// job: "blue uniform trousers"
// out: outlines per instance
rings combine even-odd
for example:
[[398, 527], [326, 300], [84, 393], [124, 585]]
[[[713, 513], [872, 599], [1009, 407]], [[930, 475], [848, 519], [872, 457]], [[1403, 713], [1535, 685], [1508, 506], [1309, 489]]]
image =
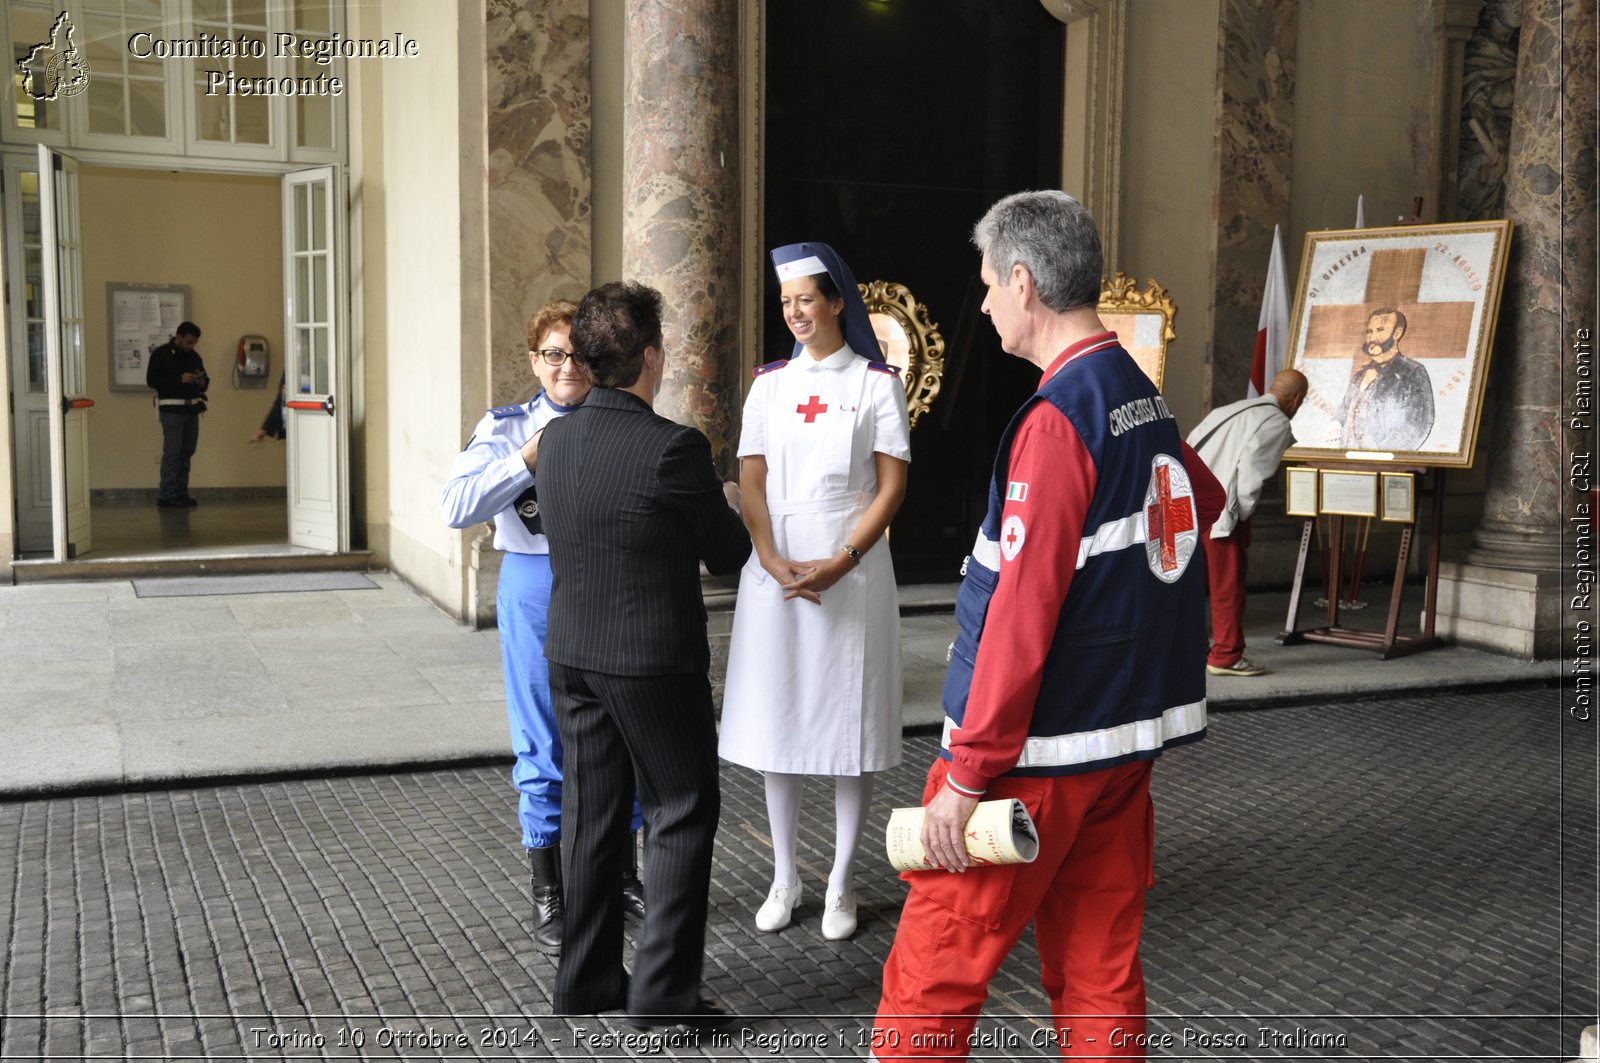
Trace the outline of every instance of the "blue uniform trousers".
[[[525, 848], [542, 848], [559, 843], [563, 761], [562, 747], [555, 723], [544, 651], [552, 577], [548, 555], [507, 552], [503, 556], [497, 592], [497, 623], [501, 642], [505, 691], [512, 750], [516, 758], [511, 777], [519, 793], [519, 816]], [[635, 799], [632, 826], [637, 831], [643, 820]]]

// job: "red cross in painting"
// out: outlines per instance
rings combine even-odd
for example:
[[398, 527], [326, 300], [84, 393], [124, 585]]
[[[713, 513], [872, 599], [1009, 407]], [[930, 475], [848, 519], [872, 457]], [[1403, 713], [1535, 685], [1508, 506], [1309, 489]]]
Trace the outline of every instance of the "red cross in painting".
[[808, 404], [797, 406], [796, 411], [804, 415], [807, 424], [813, 423], [818, 415], [828, 410], [827, 404], [820, 403], [820, 395], [811, 395]]
[[1170, 572], [1177, 567], [1176, 548], [1176, 535], [1196, 529], [1189, 498], [1174, 498], [1171, 491], [1170, 468], [1163, 464], [1154, 469], [1157, 482], [1156, 502], [1146, 508], [1149, 541], [1160, 541], [1159, 556], [1162, 570]]

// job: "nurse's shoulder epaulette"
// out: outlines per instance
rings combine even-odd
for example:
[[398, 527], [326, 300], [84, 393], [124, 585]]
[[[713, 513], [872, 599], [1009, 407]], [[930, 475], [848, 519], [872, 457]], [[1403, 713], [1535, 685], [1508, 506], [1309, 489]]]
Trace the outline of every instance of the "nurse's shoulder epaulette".
[[528, 416], [528, 411], [524, 405], [515, 405], [493, 408], [488, 412], [497, 420], [520, 416]]
[[753, 378], [758, 378], [766, 373], [780, 369], [789, 364], [789, 359], [779, 359], [754, 368], [752, 372]]
[[901, 371], [899, 367], [880, 362], [868, 361], [868, 368], [888, 375], [897, 377]]

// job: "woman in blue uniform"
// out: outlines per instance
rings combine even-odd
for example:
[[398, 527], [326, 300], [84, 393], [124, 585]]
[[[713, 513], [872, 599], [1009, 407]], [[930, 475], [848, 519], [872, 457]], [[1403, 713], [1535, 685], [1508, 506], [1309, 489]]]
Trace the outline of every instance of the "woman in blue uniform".
[[[540, 309], [528, 320], [529, 358], [542, 389], [528, 403], [491, 409], [478, 424], [464, 451], [457, 457], [441, 497], [448, 526], [462, 528], [493, 520], [495, 547], [503, 551], [496, 604], [511, 741], [514, 754], [513, 783], [520, 792], [519, 809], [523, 843], [530, 855], [536, 943], [546, 953], [560, 952], [564, 920], [559, 848], [563, 753], [553, 715], [544, 646], [551, 581], [548, 548], [539, 513], [535, 479], [539, 440], [545, 425], [582, 404], [591, 385], [571, 355], [570, 329], [575, 305], [560, 299]], [[645, 903], [636, 863], [627, 869], [622, 885], [624, 912], [642, 918]], [[642, 823], [635, 803], [634, 829]]]

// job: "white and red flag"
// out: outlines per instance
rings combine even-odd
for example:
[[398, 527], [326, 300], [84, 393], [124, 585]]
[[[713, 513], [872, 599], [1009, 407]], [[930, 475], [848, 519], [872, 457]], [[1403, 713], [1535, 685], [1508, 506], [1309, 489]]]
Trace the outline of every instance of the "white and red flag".
[[1289, 326], [1289, 304], [1280, 226], [1275, 226], [1267, 277], [1254, 348], [1247, 397], [1252, 398], [1265, 394], [1276, 374], [1283, 369]]

